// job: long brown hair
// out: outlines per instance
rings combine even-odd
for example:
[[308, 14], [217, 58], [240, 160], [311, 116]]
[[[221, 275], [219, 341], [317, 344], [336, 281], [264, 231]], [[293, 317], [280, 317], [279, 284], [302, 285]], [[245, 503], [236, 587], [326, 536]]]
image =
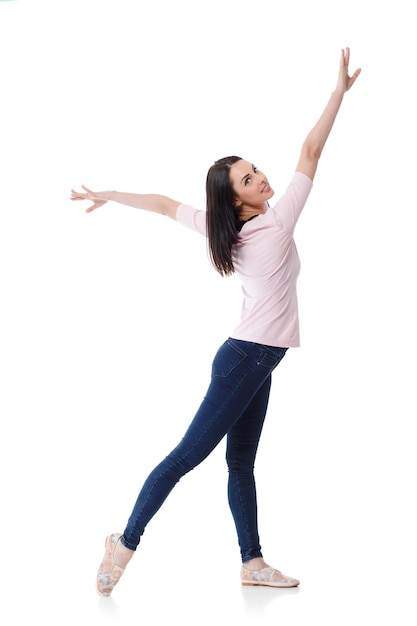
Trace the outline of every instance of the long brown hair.
[[238, 211], [235, 205], [235, 195], [229, 176], [231, 166], [242, 158], [235, 156], [229, 156], [216, 161], [209, 169], [206, 182], [206, 214], [209, 251], [210, 259], [216, 270], [223, 276], [232, 275], [234, 271], [232, 256], [232, 246], [237, 243], [239, 235], [238, 224]]

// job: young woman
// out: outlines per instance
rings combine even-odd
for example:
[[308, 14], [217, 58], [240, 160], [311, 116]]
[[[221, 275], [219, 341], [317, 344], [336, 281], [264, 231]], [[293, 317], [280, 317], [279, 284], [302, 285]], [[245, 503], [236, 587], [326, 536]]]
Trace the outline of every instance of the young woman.
[[123, 534], [113, 533], [106, 538], [104, 557], [97, 574], [97, 591], [102, 596], [109, 596], [135, 551], [147, 525], [178, 481], [207, 457], [223, 438], [227, 437], [226, 458], [229, 472], [228, 495], [241, 553], [241, 580], [243, 584], [282, 587], [298, 586], [299, 581], [284, 574], [264, 562], [258, 534], [256, 493], [254, 477], [254, 461], [268, 405], [272, 372], [284, 356], [288, 348], [299, 346], [299, 339], [296, 282], [299, 270], [299, 261], [293, 238], [294, 228], [311, 189], [320, 155], [331, 130], [346, 91], [350, 89], [360, 73], [360, 68], [350, 76], [348, 71], [350, 50], [342, 50], [336, 87], [320, 118], [303, 143], [297, 167], [289, 186], [271, 209], [268, 204], [274, 194], [266, 176], [250, 162], [235, 156], [220, 159], [209, 169], [206, 183], [207, 211], [199, 211], [165, 196], [153, 194], [135, 194], [112, 191], [94, 192], [83, 186], [84, 192], [72, 191], [71, 200], [90, 200], [93, 204], [85, 211], [90, 212], [110, 201], [166, 215], [208, 238], [210, 257], [215, 269], [222, 275], [237, 273], [242, 282], [243, 300], [241, 319], [233, 333], [218, 350], [213, 362], [211, 380], [207, 392], [184, 437], [162, 462], [153, 469], [143, 484]]

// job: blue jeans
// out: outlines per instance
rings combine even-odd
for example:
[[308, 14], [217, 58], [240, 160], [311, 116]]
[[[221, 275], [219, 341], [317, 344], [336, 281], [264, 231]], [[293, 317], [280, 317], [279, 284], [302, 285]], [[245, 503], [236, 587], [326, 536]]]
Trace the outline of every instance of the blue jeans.
[[211, 381], [206, 394], [194, 418], [181, 441], [163, 461], [153, 469], [142, 487], [121, 539], [123, 545], [132, 550], [136, 549], [147, 524], [161, 506], [177, 482], [206, 458], [226, 435], [227, 445], [226, 459], [229, 471], [228, 492], [229, 503], [236, 527], [242, 562], [262, 556], [258, 532], [256, 492], [254, 476], [254, 462], [268, 404], [271, 382], [271, 373], [286, 353], [287, 348], [272, 347], [229, 338], [219, 349], [213, 361]]

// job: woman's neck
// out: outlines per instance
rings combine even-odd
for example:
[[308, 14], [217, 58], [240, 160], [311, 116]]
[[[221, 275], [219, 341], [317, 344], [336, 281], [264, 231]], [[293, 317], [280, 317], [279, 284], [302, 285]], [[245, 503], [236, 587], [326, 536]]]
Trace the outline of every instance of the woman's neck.
[[264, 203], [262, 206], [254, 207], [246, 207], [241, 209], [239, 213], [239, 219], [242, 221], [246, 221], [251, 218], [257, 215], [266, 213], [268, 207], [268, 203]]

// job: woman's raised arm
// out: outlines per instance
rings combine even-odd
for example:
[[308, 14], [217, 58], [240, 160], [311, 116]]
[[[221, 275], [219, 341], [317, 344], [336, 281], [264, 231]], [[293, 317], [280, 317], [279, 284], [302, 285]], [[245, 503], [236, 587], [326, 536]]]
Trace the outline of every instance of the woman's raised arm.
[[165, 215], [176, 220], [176, 212], [178, 207], [181, 203], [166, 196], [155, 194], [138, 194], [114, 191], [110, 191], [94, 192], [83, 185], [82, 184], [83, 192], [78, 192], [71, 189], [71, 200], [88, 200], [94, 203], [86, 209], [87, 214], [104, 205], [107, 201], [112, 201], [139, 209], [145, 210]]
[[313, 181], [317, 169], [318, 161], [320, 157], [324, 146], [329, 135], [343, 99], [345, 92], [349, 90], [355, 82], [362, 69], [357, 69], [350, 77], [348, 71], [349, 67], [350, 49], [346, 47], [346, 51], [342, 49], [341, 54], [339, 72], [336, 87], [332, 94], [328, 103], [318, 121], [306, 138], [303, 144], [298, 164], [296, 170], [305, 174]]

